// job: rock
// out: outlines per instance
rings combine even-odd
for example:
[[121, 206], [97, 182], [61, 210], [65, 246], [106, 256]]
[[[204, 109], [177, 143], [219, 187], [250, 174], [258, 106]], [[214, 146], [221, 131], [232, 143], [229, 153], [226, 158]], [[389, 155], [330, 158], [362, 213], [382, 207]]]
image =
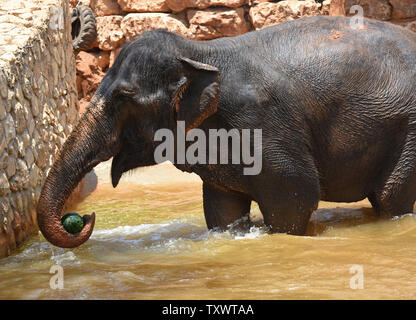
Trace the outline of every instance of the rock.
[[26, 164], [22, 159], [18, 159], [16, 163], [16, 173], [10, 181], [9, 180], [10, 186], [10, 190], [14, 191], [14, 192], [22, 190], [27, 189], [29, 185], [29, 173], [28, 168]]
[[176, 12], [180, 12], [185, 9], [190, 8], [205, 9], [209, 7], [220, 7], [218, 6], [226, 7], [230, 7], [234, 8], [239, 7], [247, 3], [247, 0], [166, 0], [167, 7], [169, 7], [172, 11]]
[[250, 7], [256, 5], [260, 3], [267, 2], [271, 1], [269, 0], [248, 0], [248, 3]]
[[128, 12], [136, 12], [140, 13], [147, 12], [168, 12], [171, 10], [170, 9], [167, 5], [165, 0], [139, 0], [141, 1], [133, 0], [118, 0], [118, 3], [122, 10]]
[[10, 187], [8, 179], [6, 175], [2, 170], [0, 173], [0, 195], [3, 196], [7, 195], [10, 191]]
[[49, 138], [51, 134], [48, 130], [42, 130], [41, 133], [41, 137], [43, 142], [47, 143], [49, 142]]
[[59, 70], [58, 65], [55, 60], [51, 60], [50, 65], [51, 63], [52, 75], [53, 85], [56, 87], [58, 85], [59, 79]]
[[68, 102], [66, 98], [62, 96], [60, 96], [57, 100], [57, 107], [61, 116], [63, 115], [61, 114], [65, 114], [65, 112], [68, 107]]
[[330, 15], [331, 0], [325, 0], [322, 2], [321, 11], [322, 15]]
[[120, 25], [124, 17], [120, 16], [112, 15], [114, 16], [98, 17], [96, 18], [97, 24], [97, 35], [98, 47], [102, 50], [108, 51], [113, 50], [123, 44], [125, 40], [123, 32]]
[[4, 74], [0, 70], [0, 96], [5, 99], [6, 97], [7, 99], [8, 92], [8, 88], [6, 78]]
[[[3, 215], [6, 220], [8, 219], [6, 217], [10, 207], [10, 203], [6, 196], [5, 198], [0, 198], [0, 215]], [[0, 220], [0, 223], [4, 222]]]
[[164, 29], [184, 36], [188, 36], [188, 30], [185, 22], [181, 20], [177, 17], [171, 14], [163, 13], [130, 13], [124, 17], [121, 23], [121, 29], [123, 30], [126, 40], [129, 41], [139, 34], [148, 31], [155, 29]]
[[[80, 1], [78, 0], [69, 0], [70, 9], [71, 8], [75, 8], [76, 6]], [[82, 5], [89, 6], [90, 6], [90, 4], [91, 0], [82, 0]]]
[[84, 111], [95, 91], [98, 87], [101, 81], [104, 76], [104, 72], [99, 66], [99, 58], [97, 58], [98, 54], [81, 51], [76, 56], [77, 82], [78, 99], [80, 100], [80, 112]]
[[[0, 135], [0, 156], [6, 148], [6, 141], [4, 137], [2, 136], [4, 135]], [[0, 131], [2, 129], [1, 125], [0, 127]]]
[[249, 12], [250, 19], [255, 29], [261, 29], [273, 25], [281, 23], [303, 17], [320, 15], [320, 5], [313, 0], [299, 1], [292, 1], [282, 1], [275, 3], [263, 2], [251, 8]]
[[21, 193], [20, 192], [14, 197], [16, 198], [16, 202], [17, 208], [19, 212], [23, 212], [24, 211], [23, 198]]
[[6, 106], [5, 106], [7, 102], [4, 100], [0, 99], [0, 120], [2, 120], [6, 117], [7, 113], [6, 112]]
[[7, 114], [6, 118], [3, 123], [6, 141], [7, 145], [16, 135], [15, 124], [13, 118], [10, 114]]
[[90, 8], [93, 10], [95, 17], [99, 17], [111, 15], [118, 15], [122, 13], [122, 11], [117, 1], [113, 0], [91, 0], [90, 3]]
[[329, 15], [334, 16], [345, 16], [346, 14], [345, 1], [347, 0], [330, 0], [330, 2]]
[[31, 107], [33, 116], [36, 117], [39, 115], [40, 110], [38, 100], [36, 96], [33, 96], [31, 102]]
[[42, 176], [42, 171], [34, 164], [30, 170], [29, 183], [31, 187], [36, 187], [36, 186], [41, 179], [42, 181], [43, 174]]
[[48, 163], [49, 158], [49, 154], [47, 148], [46, 148], [44, 143], [41, 143], [37, 145], [35, 149], [36, 152], [35, 157], [35, 162], [38, 167], [42, 169], [45, 169]]
[[17, 139], [17, 149], [18, 157], [23, 158], [24, 158], [25, 154], [25, 149], [23, 143], [23, 141], [19, 139]]
[[26, 121], [24, 113], [25, 111], [23, 106], [18, 101], [14, 106], [12, 110], [13, 110], [13, 114], [15, 115], [15, 129], [17, 134], [21, 134], [23, 132], [27, 125], [27, 121]]
[[33, 118], [29, 121], [28, 131], [29, 129], [29, 133], [31, 136], [35, 128], [35, 122]]
[[413, 18], [416, 17], [416, 1], [414, 0], [390, 0], [390, 4], [391, 4], [393, 8], [393, 12], [392, 17], [395, 19]]
[[7, 152], [3, 153], [0, 157], [0, 170], [2, 169], [6, 169], [8, 165], [8, 159], [9, 157]]
[[21, 86], [18, 82], [16, 82], [15, 87], [15, 93], [16, 97], [20, 103], [23, 103], [23, 98], [24, 100], [23, 93]]
[[68, 137], [72, 131], [73, 128], [71, 124], [67, 124], [64, 129], [65, 131], [65, 135]]
[[7, 170], [6, 168], [7, 177], [10, 178], [16, 173], [16, 166], [15, 159], [9, 156], [8, 159]]
[[33, 152], [29, 149], [26, 150], [25, 159], [26, 161], [28, 166], [31, 166], [34, 162], [34, 157]]
[[244, 17], [244, 9], [242, 8], [233, 9], [221, 8], [212, 8], [214, 9], [203, 10], [189, 10], [187, 14], [190, 26], [190, 32], [193, 38], [200, 40], [212, 39], [225, 36], [228, 37], [234, 36], [248, 32], [250, 28]]
[[56, 87], [54, 87], [52, 91], [52, 94], [53, 98], [58, 99], [60, 96], [61, 95], [59, 89]]
[[355, 15], [357, 13], [350, 13], [350, 8], [354, 5], [358, 5], [362, 7], [364, 11], [364, 16], [370, 18], [386, 21], [390, 20], [392, 17], [392, 7], [388, 0], [345, 0], [346, 13], [349, 16]]
[[26, 131], [22, 134], [21, 138], [22, 136], [22, 140], [24, 147], [24, 148], [28, 148], [29, 147], [31, 138], [30, 137], [27, 131]]
[[[31, 99], [32, 95], [32, 88], [31, 81], [27, 78], [25, 79], [24, 80], [24, 84], [22, 89], [23, 91], [24, 96], [28, 99]], [[31, 80], [31, 77], [30, 78]]]

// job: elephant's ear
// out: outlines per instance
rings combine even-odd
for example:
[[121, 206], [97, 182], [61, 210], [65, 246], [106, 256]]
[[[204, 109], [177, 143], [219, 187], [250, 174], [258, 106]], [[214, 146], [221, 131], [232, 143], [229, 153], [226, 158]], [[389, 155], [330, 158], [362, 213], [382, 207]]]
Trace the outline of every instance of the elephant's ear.
[[184, 67], [184, 75], [177, 84], [174, 93], [172, 101], [172, 105], [175, 110], [177, 120], [185, 121], [186, 131], [188, 131], [199, 126], [205, 119], [213, 114], [217, 111], [220, 90], [219, 85], [219, 71], [216, 67], [205, 64], [186, 58], [178, 58]]

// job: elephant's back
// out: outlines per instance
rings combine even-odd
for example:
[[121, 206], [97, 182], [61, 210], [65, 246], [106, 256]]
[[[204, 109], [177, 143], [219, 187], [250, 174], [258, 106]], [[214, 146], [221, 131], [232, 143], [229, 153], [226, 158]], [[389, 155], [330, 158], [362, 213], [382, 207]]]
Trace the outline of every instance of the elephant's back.
[[[352, 94], [356, 94], [363, 98], [364, 91], [371, 92], [374, 96], [387, 94], [391, 96], [406, 95], [416, 95], [416, 34], [404, 28], [392, 24], [364, 18], [363, 28], [357, 29], [352, 28], [353, 19], [345, 17], [322, 17], [300, 19], [265, 29], [260, 31], [257, 39], [247, 39], [247, 41], [256, 41], [259, 49], [255, 51], [258, 60], [262, 59], [269, 61], [270, 67], [275, 69], [287, 79], [294, 87], [312, 91], [315, 96], [332, 96], [340, 99], [340, 93], [345, 93], [350, 100]], [[259, 41], [264, 44], [264, 48], [259, 47]]]
[[[292, 53], [292, 57], [298, 54], [302, 54], [306, 52], [316, 52], [313, 49], [342, 46], [348, 45], [353, 47], [365, 45], [376, 50], [378, 48], [373, 46], [388, 44], [394, 44], [392, 50], [397, 50], [402, 51], [416, 55], [416, 33], [404, 28], [390, 23], [364, 18], [361, 27], [359, 27], [353, 17], [340, 17], [316, 16], [291, 21], [259, 30], [259, 31], [246, 34], [240, 37], [246, 36], [244, 47], [253, 42], [258, 46], [258, 39], [270, 49], [282, 53], [286, 50]], [[387, 53], [378, 50], [382, 54]]]
[[267, 49], [263, 53], [259, 50], [259, 54], [264, 54], [270, 58], [288, 65], [314, 63], [324, 67], [332, 68], [333, 64], [346, 63], [354, 59], [367, 58], [368, 63], [383, 63], [385, 67], [397, 62], [404, 65], [408, 70], [415, 71], [416, 65], [416, 34], [404, 28], [386, 22], [382, 22], [370, 19], [364, 19], [362, 28], [354, 28], [354, 19], [347, 17], [328, 17], [320, 16], [300, 19], [264, 29], [259, 32], [259, 37]]

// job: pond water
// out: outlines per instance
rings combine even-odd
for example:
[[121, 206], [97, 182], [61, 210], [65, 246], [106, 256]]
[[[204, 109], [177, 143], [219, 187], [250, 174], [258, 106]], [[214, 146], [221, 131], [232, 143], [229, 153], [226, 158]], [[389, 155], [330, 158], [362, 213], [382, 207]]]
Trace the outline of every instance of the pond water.
[[[322, 203], [311, 219], [307, 236], [292, 236], [284, 234], [267, 235], [261, 223], [261, 215], [256, 204], [252, 206], [252, 217], [256, 224], [247, 234], [221, 233], [206, 230], [202, 206], [201, 182], [196, 176], [182, 173], [169, 164], [136, 170], [133, 175], [126, 175], [116, 189], [111, 188], [108, 178], [108, 163], [98, 168], [98, 188], [73, 209], [81, 214], [96, 212], [96, 226], [92, 237], [81, 247], [74, 249], [63, 249], [52, 246], [39, 234], [34, 236], [12, 255], [0, 260], [0, 299], [394, 299], [416, 299], [416, 216], [411, 214], [390, 219], [376, 218], [367, 201], [351, 204]], [[63, 268], [64, 289], [50, 289], [51, 267], [58, 264]]]

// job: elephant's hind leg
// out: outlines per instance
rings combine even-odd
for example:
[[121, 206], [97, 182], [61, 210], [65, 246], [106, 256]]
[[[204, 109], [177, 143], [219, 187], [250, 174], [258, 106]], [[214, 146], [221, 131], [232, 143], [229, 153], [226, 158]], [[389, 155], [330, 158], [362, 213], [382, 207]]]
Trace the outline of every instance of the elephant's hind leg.
[[251, 199], [244, 195], [239, 193], [225, 190], [204, 182], [203, 185], [203, 203], [206, 222], [209, 229], [225, 230], [230, 228], [244, 231], [248, 231], [250, 225], [249, 216], [251, 203]]
[[[393, 192], [392, 194], [389, 189], [387, 192], [381, 192], [380, 194], [372, 193], [368, 198], [374, 210], [379, 216], [386, 217], [400, 216], [401, 215], [413, 212], [414, 199], [408, 199], [404, 196], [393, 196]], [[416, 190], [413, 191], [416, 192]]]
[[410, 129], [410, 128], [400, 156], [391, 173], [387, 175], [387, 178], [383, 186], [369, 195], [368, 198], [376, 212], [381, 216], [390, 217], [413, 212], [413, 208], [416, 197], [416, 128]]

